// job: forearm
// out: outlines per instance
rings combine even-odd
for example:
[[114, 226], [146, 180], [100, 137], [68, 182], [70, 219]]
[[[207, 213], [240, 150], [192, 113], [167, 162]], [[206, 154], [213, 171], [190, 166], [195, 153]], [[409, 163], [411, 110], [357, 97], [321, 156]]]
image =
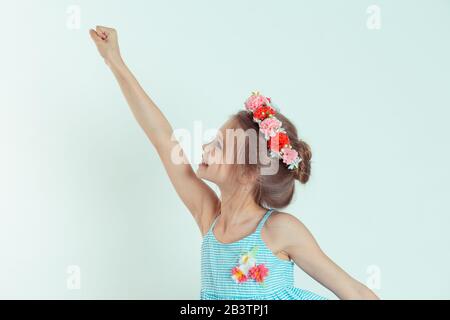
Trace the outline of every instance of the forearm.
[[360, 284], [358, 291], [357, 289], [357, 294], [358, 298], [356, 299], [367, 300], [379, 300], [379, 298], [374, 292], [364, 285], [362, 284]]
[[113, 57], [106, 59], [106, 62], [110, 68], [114, 75], [129, 106], [134, 116], [141, 127], [154, 145], [156, 146], [163, 141], [171, 138], [172, 132], [172, 127], [161, 111], [146, 93], [141, 86], [135, 77], [126, 65], [120, 55], [116, 55]]
[[358, 281], [352, 279], [352, 284], [349, 286], [342, 286], [341, 290], [337, 290], [337, 295], [340, 299], [345, 300], [379, 300], [379, 297], [371, 290], [366, 286]]

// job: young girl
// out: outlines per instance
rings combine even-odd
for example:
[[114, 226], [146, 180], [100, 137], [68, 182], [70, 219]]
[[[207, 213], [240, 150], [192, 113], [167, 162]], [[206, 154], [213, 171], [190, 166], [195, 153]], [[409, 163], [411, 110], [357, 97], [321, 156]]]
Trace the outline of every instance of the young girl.
[[[100, 53], [116, 78], [127, 101], [136, 119], [156, 149], [176, 191], [195, 219], [203, 236], [201, 270], [202, 284], [201, 299], [324, 299], [311, 292], [294, 287], [293, 268], [295, 264], [342, 299], [377, 299], [376, 295], [365, 286], [351, 277], [324, 254], [306, 227], [294, 216], [274, 209], [284, 208], [290, 203], [294, 193], [295, 181], [306, 183], [309, 179], [311, 152], [309, 146], [297, 137], [297, 131], [293, 124], [274, 107], [270, 99], [255, 92], [246, 100], [244, 110], [238, 112], [225, 122], [212, 142], [203, 146], [203, 161], [196, 174], [181, 151], [182, 162], [173, 160], [173, 149], [181, 150], [179, 143], [172, 140], [172, 128], [161, 111], [146, 94], [121, 58], [116, 30], [98, 25], [95, 30], [91, 29], [90, 34]], [[252, 130], [257, 132], [257, 146], [251, 145], [250, 139], [244, 139]], [[216, 194], [202, 179], [215, 183], [220, 188], [220, 199]]]

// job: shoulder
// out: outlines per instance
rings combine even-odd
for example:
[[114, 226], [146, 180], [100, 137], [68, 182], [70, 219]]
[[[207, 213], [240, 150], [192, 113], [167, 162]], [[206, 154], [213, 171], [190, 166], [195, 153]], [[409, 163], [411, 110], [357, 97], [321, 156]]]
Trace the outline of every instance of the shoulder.
[[290, 243], [302, 241], [302, 239], [307, 239], [310, 235], [310, 233], [306, 226], [296, 217], [290, 213], [274, 210], [266, 222], [264, 227], [267, 238], [274, 239], [277, 243], [284, 244], [290, 244]]
[[282, 229], [286, 230], [287, 229], [296, 229], [304, 227], [304, 225], [298, 218], [291, 214], [290, 213], [274, 210], [270, 216], [267, 220], [265, 225], [267, 229], [270, 229], [274, 231]]

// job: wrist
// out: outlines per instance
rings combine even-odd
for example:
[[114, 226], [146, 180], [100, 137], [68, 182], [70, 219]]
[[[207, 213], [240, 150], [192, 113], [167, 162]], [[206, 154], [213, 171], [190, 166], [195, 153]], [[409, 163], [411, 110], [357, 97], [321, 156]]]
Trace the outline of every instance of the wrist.
[[110, 53], [104, 57], [105, 63], [110, 67], [116, 67], [120, 66], [124, 64], [124, 62], [120, 54], [120, 52], [113, 52], [111, 53]]

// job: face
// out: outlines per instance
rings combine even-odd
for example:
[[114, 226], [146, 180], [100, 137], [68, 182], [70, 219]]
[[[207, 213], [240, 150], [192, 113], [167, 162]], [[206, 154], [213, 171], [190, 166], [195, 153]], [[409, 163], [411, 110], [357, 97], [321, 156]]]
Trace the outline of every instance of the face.
[[227, 142], [227, 131], [234, 130], [232, 121], [229, 120], [220, 128], [215, 138], [211, 141], [203, 145], [202, 161], [197, 170], [197, 177], [210, 181], [220, 186], [223, 185], [233, 183], [233, 161], [228, 160], [226, 159], [231, 159], [233, 151], [226, 147], [230, 145], [230, 141]]

